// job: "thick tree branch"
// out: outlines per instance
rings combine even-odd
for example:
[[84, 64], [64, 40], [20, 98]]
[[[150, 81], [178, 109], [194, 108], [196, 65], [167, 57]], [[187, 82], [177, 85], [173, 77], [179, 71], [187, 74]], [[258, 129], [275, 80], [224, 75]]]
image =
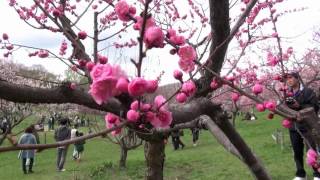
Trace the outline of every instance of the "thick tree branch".
[[109, 99], [107, 104], [98, 105], [87, 92], [84, 92], [78, 89], [72, 90], [66, 83], [65, 85], [49, 89], [41, 88], [36, 88], [23, 85], [14, 84], [0, 79], [0, 98], [10, 101], [20, 103], [35, 103], [33, 104], [48, 103], [56, 104], [71, 103], [81, 105], [91, 108], [99, 110], [111, 112], [115, 114], [120, 115], [120, 111], [126, 111], [126, 109], [117, 99], [113, 98]]

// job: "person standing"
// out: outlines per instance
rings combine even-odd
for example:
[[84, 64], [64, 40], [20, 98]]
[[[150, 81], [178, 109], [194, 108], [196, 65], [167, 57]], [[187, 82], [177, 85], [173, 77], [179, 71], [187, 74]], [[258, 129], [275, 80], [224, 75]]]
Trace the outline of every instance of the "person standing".
[[[57, 142], [66, 140], [70, 139], [71, 135], [71, 131], [69, 127], [67, 126], [67, 122], [70, 121], [66, 118], [62, 118], [60, 121], [60, 126], [55, 130], [54, 137]], [[64, 163], [65, 163], [68, 146], [67, 145], [65, 146], [61, 146], [57, 148], [57, 171], [62, 172], [60, 171], [65, 171], [64, 167]]]
[[[303, 87], [303, 85], [300, 81], [300, 75], [296, 72], [290, 72], [285, 75], [286, 83], [289, 88], [289, 92], [294, 96], [286, 97], [285, 102], [288, 107], [294, 110], [298, 111], [309, 107], [313, 107], [316, 113], [318, 112], [319, 108], [316, 95], [314, 91], [307, 87]], [[306, 172], [304, 168], [303, 158], [304, 154], [304, 141], [303, 137], [308, 137], [309, 132], [307, 130], [305, 122], [297, 122], [295, 121], [293, 126], [289, 129], [290, 139], [292, 146], [294, 154], [294, 158], [296, 166], [296, 172], [294, 180], [306, 180]], [[308, 149], [312, 147], [313, 149], [317, 149], [315, 143], [309, 138], [305, 138], [310, 144], [311, 147], [307, 147]], [[313, 174], [315, 180], [320, 180], [320, 174], [315, 168]]]
[[[19, 153], [19, 158], [22, 159], [22, 169], [24, 174], [31, 173], [33, 173], [32, 167], [33, 167], [34, 158], [35, 154], [35, 150], [33, 149], [31, 150], [21, 150]], [[26, 128], [25, 132], [20, 138], [18, 142], [18, 144], [37, 144], [37, 142], [35, 136], [31, 133], [33, 133], [33, 128], [31, 127], [27, 127], [29, 128]], [[29, 162], [27, 163], [27, 159], [29, 159]], [[27, 169], [27, 165], [28, 163], [28, 172]]]
[[191, 129], [192, 135], [193, 145], [194, 147], [197, 146], [197, 142], [199, 138], [199, 134], [200, 130], [198, 127], [194, 127], [192, 128]]
[[[73, 129], [71, 129], [71, 139], [77, 138], [76, 137], [78, 130], [77, 131], [78, 125], [76, 124], [75, 123]], [[74, 147], [72, 156], [75, 161], [76, 159], [76, 154], [77, 156], [76, 152], [77, 154], [75, 145], [74, 143]]]
[[172, 141], [174, 148], [174, 150], [176, 150], [180, 148], [180, 144], [181, 146], [182, 150], [185, 146], [183, 142], [181, 141], [180, 136], [180, 134], [181, 136], [183, 131], [177, 130], [175, 130], [171, 132]]
[[[78, 162], [82, 161], [81, 160], [81, 157], [84, 150], [84, 148], [85, 140], [81, 140], [83, 141], [79, 141], [75, 143], [75, 152], [76, 150], [75, 158], [77, 161]], [[82, 132], [77, 131], [76, 136], [76, 137], [80, 137], [84, 135]]]

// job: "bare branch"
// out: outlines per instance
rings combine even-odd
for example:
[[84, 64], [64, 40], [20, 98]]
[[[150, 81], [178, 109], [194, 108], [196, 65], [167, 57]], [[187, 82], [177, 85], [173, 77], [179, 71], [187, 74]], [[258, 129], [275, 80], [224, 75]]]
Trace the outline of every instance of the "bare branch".
[[4, 152], [11, 151], [20, 150], [37, 149], [41, 150], [45, 149], [54, 148], [62, 146], [66, 146], [72, 144], [76, 142], [82, 141], [87, 139], [91, 139], [100, 136], [102, 136], [111, 132], [117, 129], [124, 127], [127, 123], [128, 122], [123, 122], [117, 126], [113, 127], [112, 128], [103, 130], [97, 133], [94, 133], [86, 135], [72, 139], [68, 140], [61, 141], [56, 143], [48, 144], [39, 144], [31, 145], [33, 144], [20, 145], [8, 147], [0, 147], [0, 152]]

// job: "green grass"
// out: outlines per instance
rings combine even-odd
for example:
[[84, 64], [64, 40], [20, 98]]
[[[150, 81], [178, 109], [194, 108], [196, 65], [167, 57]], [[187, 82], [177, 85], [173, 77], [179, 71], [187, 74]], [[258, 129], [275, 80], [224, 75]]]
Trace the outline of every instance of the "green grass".
[[[69, 149], [67, 160], [65, 167], [68, 171], [59, 173], [55, 171], [56, 149], [46, 150], [36, 155], [34, 170], [34, 174], [23, 175], [21, 168], [20, 161], [17, 157], [18, 152], [0, 153], [0, 179], [50, 179], [54, 180], [65, 179], [95, 179], [115, 179], [120, 180], [139, 179], [143, 179], [145, 166], [142, 146], [128, 153], [127, 169], [123, 170], [119, 170], [118, 166], [119, 154], [119, 147], [101, 138], [97, 138], [86, 142], [83, 160], [80, 164], [71, 160], [72, 149], [72, 145]], [[243, 180], [254, 179], [245, 165], [235, 157], [230, 154], [220, 145], [216, 141], [207, 131], [201, 131], [200, 138], [198, 146], [194, 147], [192, 145], [190, 130], [186, 130], [182, 139], [186, 146], [183, 150], [174, 151], [170, 141], [166, 147], [166, 157], [164, 174], [165, 179], [172, 180], [201, 180], [205, 179], [224, 180]], [[253, 122], [245, 121], [237, 121], [236, 128], [254, 152], [260, 158], [273, 179], [280, 180], [291, 179], [294, 175], [295, 167], [292, 156], [287, 130], [281, 127], [281, 122], [279, 118], [272, 120], [265, 120], [265, 114], [258, 114], [259, 119]], [[285, 146], [282, 151], [280, 145], [276, 144], [270, 136], [277, 128], [285, 132]], [[52, 142], [52, 132], [47, 133], [47, 142]], [[45, 135], [41, 133], [40, 136], [42, 143]], [[309, 176], [311, 177], [311, 171], [307, 166]], [[17, 130], [29, 123], [25, 122]]]

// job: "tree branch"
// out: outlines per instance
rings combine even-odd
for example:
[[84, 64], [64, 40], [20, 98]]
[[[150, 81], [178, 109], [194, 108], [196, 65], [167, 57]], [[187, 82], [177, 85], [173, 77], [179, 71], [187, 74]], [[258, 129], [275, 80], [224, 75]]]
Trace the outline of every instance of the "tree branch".
[[89, 94], [78, 89], [72, 90], [67, 84], [57, 87], [49, 89], [41, 88], [28, 87], [28, 86], [10, 83], [4, 80], [0, 80], [0, 98], [3, 99], [14, 102], [23, 103], [33, 103], [37, 104], [44, 103], [53, 103], [57, 104], [70, 103], [87, 106], [87, 107], [99, 110], [111, 112], [115, 114], [120, 115], [120, 111], [126, 111], [126, 109], [117, 99], [113, 98], [109, 99], [108, 103], [99, 105], [95, 102]]
[[112, 128], [103, 130], [97, 133], [94, 133], [86, 135], [76, 138], [68, 140], [61, 141], [56, 143], [48, 144], [39, 144], [31, 145], [33, 144], [20, 145], [8, 147], [2, 147], [0, 148], [0, 152], [4, 152], [11, 151], [20, 150], [37, 149], [41, 150], [45, 149], [54, 148], [62, 146], [64, 146], [88, 139], [94, 138], [95, 137], [102, 136], [111, 132], [114, 130], [124, 127], [127, 123], [128, 122], [123, 122], [120, 124]]

